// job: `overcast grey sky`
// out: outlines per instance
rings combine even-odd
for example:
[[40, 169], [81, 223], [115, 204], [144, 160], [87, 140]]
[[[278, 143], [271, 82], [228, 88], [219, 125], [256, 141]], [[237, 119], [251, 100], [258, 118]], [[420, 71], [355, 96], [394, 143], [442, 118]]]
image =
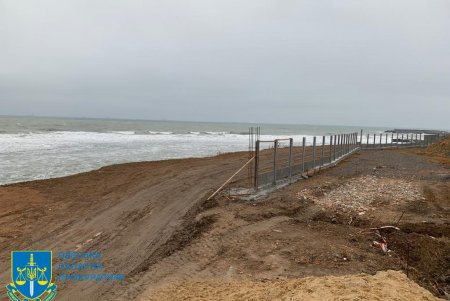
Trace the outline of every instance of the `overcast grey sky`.
[[331, 124], [450, 128], [450, 0], [372, 0], [303, 1], [299, 0], [145, 0], [48, 0], [32, 1], [0, 0], [0, 115], [26, 115], [103, 117], [180, 120]]

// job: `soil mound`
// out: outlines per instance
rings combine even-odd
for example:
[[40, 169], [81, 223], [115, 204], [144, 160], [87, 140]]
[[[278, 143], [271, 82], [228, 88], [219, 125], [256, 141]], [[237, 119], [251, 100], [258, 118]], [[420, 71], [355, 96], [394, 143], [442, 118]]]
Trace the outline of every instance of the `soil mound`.
[[417, 300], [441, 300], [409, 279], [401, 272], [389, 270], [379, 272], [374, 275], [363, 274], [340, 276], [310, 277], [297, 279], [264, 281], [200, 282], [189, 282], [170, 285], [162, 288], [149, 296], [143, 298], [142, 300], [228, 300], [289, 300], [293, 301], [298, 300], [392, 300], [404, 301]]
[[424, 154], [428, 155], [433, 156], [450, 157], [450, 136], [449, 136], [438, 143], [430, 145], [425, 149]]

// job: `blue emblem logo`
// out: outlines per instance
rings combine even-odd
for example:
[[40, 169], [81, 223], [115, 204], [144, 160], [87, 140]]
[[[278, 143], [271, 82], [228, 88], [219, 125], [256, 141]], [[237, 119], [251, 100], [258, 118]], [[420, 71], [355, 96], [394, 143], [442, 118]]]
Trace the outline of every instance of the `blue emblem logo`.
[[52, 275], [52, 251], [13, 251], [11, 254], [11, 272], [12, 282], [7, 286], [9, 298], [14, 301], [49, 301], [53, 299], [56, 294], [56, 285], [51, 283]]

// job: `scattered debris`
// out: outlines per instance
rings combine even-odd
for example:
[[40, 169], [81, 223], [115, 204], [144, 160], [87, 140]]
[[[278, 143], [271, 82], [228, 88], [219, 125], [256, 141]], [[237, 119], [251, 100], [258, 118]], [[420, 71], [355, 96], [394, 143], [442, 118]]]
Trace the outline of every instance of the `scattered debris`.
[[329, 210], [352, 213], [362, 216], [375, 207], [381, 202], [388, 201], [392, 204], [398, 204], [402, 202], [419, 200], [423, 197], [419, 186], [411, 181], [400, 179], [382, 178], [369, 175], [352, 179], [340, 186], [330, 191], [328, 191], [322, 187], [306, 188], [296, 194], [299, 200], [311, 200]]
[[388, 245], [386, 237], [386, 235], [394, 230], [400, 231], [399, 227], [393, 226], [383, 226], [375, 228], [370, 228], [370, 230], [375, 231], [375, 234], [379, 240], [373, 241], [373, 246], [380, 248], [385, 254], [389, 252]]

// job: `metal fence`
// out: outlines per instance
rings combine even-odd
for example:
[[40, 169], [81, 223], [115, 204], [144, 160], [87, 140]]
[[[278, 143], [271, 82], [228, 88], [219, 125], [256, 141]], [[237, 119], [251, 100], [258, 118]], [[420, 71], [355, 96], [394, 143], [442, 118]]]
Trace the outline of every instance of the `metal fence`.
[[302, 176], [304, 177], [313, 172], [333, 165], [352, 153], [360, 149], [380, 149], [387, 148], [424, 147], [438, 141], [445, 136], [437, 134], [401, 133], [387, 133], [369, 134], [363, 135], [362, 130], [361, 133], [353, 133], [314, 137], [308, 145], [305, 136], [300, 143], [296, 144], [293, 138], [287, 138], [271, 140], [256, 140], [255, 147], [253, 185], [256, 190], [263, 186], [275, 185], [281, 181], [291, 180], [292, 178]]
[[358, 133], [354, 133], [342, 134], [318, 137], [314, 136], [311, 144], [307, 145], [305, 136], [300, 144], [296, 145], [293, 138], [270, 140], [272, 141], [257, 140], [255, 148], [254, 181], [254, 188], [257, 189], [262, 186], [267, 185], [276, 185], [278, 181], [285, 179], [291, 179], [295, 176], [300, 175], [304, 175], [309, 172], [322, 168], [335, 163], [359, 148], [358, 139]]
[[434, 134], [410, 133], [393, 133], [365, 134], [365, 136], [361, 130], [360, 139], [360, 147], [364, 149], [369, 148], [385, 148], [408, 147], [418, 147], [427, 146], [434, 143], [438, 141], [446, 135]]

